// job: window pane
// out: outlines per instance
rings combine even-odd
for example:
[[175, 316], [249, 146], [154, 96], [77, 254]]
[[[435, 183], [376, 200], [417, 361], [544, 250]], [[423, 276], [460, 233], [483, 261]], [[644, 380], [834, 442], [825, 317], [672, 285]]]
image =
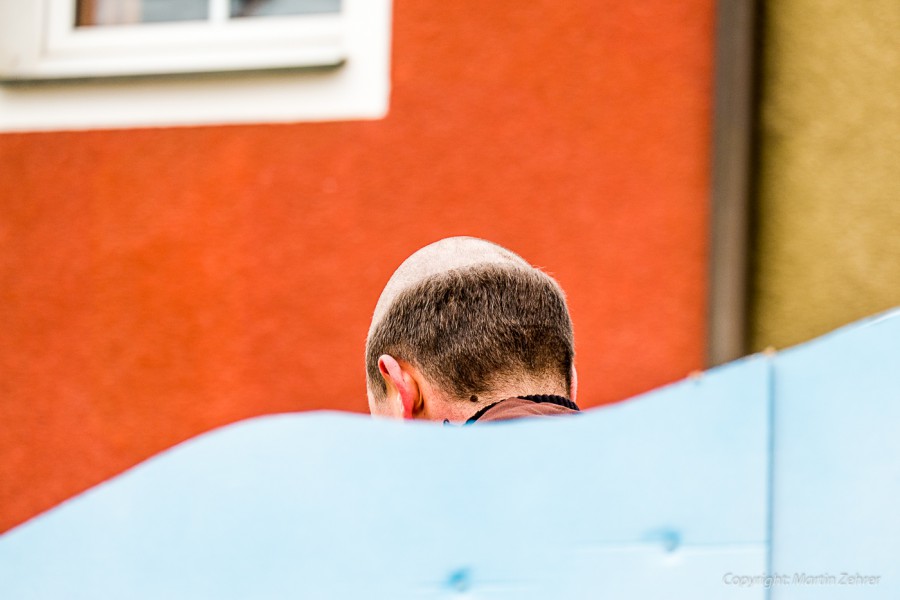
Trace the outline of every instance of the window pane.
[[142, 0], [142, 22], [159, 22], [193, 20], [204, 20], [208, 18], [208, 0]]
[[232, 17], [270, 16], [279, 15], [293, 15], [327, 13], [339, 13], [341, 8], [341, 0], [231, 0], [231, 9], [230, 13]]
[[208, 19], [208, 0], [78, 0], [77, 11], [77, 26], [110, 25], [118, 25], [139, 23], [202, 20]]

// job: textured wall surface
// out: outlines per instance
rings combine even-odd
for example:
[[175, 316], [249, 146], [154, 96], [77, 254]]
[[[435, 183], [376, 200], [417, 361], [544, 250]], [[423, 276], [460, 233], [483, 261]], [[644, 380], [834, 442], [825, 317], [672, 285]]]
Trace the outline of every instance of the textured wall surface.
[[762, 145], [757, 266], [752, 333], [753, 348], [781, 347], [805, 340], [860, 317], [900, 304], [900, 57], [900, 4], [894, 0], [876, 0], [862, 3], [837, 0], [786, 0], [767, 4], [767, 25], [765, 34]]
[[581, 405], [609, 403], [681, 377], [704, 364], [708, 155], [713, 2], [709, 1], [619, 3], [610, 1], [457, 3], [398, 0], [395, 4], [391, 113], [382, 121], [3, 135], [0, 144], [0, 531], [178, 442], [219, 425], [258, 414], [324, 408], [364, 411], [363, 339], [377, 295], [395, 267], [416, 248], [447, 235], [469, 234], [494, 239], [555, 274], [567, 291], [575, 321]]

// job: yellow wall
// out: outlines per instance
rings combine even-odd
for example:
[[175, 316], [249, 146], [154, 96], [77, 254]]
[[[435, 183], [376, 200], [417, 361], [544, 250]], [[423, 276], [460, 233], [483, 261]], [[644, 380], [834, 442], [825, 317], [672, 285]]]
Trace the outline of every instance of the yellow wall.
[[766, 4], [761, 139], [762, 148], [757, 242], [751, 339], [754, 351], [769, 345], [781, 347], [803, 341], [858, 318], [900, 304], [900, 3], [896, 0], [868, 0], [859, 3], [842, 0], [782, 0]]

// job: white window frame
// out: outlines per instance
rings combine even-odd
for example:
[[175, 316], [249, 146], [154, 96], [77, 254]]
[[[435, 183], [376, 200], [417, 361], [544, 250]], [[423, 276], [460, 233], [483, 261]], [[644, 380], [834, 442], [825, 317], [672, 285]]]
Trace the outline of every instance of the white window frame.
[[0, 0], [0, 131], [18, 131], [269, 122], [292, 122], [383, 118], [387, 112], [390, 86], [391, 0], [342, 0], [340, 13], [227, 19], [227, 0], [219, 0], [211, 22], [146, 23], [137, 25], [75, 27], [75, 0]]
[[341, 13], [230, 19], [228, 0], [210, 0], [210, 16], [209, 20], [80, 27], [75, 26], [76, 0], [17, 0], [8, 4], [30, 5], [18, 7], [20, 12], [32, 11], [29, 51], [22, 55], [25, 59], [13, 60], [6, 54], [0, 64], [0, 79], [18, 81], [149, 75], [331, 66], [339, 65], [347, 58], [343, 43], [344, 18]]

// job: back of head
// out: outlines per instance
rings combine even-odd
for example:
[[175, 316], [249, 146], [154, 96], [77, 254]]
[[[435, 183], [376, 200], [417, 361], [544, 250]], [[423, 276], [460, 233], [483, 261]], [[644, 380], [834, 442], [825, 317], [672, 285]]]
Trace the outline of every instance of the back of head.
[[379, 299], [368, 335], [366, 351], [367, 381], [370, 396], [377, 401], [384, 398], [387, 388], [379, 373], [378, 360], [384, 353], [403, 360], [415, 366], [449, 397], [461, 399], [501, 389], [512, 389], [520, 379], [551, 381], [568, 394], [571, 384], [574, 349], [572, 327], [562, 290], [553, 279], [505, 248], [476, 238], [456, 237], [439, 241], [414, 253], [394, 273]]

